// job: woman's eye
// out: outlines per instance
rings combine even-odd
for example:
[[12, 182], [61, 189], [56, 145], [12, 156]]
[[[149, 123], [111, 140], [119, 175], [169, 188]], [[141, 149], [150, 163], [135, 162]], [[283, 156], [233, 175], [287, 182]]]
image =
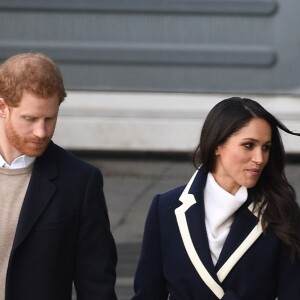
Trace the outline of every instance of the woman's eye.
[[253, 144], [251, 143], [248, 143], [244, 144], [244, 147], [248, 149], [252, 149], [253, 148]]
[[261, 148], [265, 151], [269, 151], [271, 147], [271, 145], [265, 145]]

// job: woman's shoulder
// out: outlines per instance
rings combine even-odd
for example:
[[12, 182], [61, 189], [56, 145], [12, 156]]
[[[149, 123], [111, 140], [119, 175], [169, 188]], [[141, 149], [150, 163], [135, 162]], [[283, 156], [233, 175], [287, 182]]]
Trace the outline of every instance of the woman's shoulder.
[[160, 209], [165, 208], [176, 207], [181, 203], [179, 199], [184, 190], [185, 186], [186, 185], [183, 185], [175, 188], [163, 193], [159, 194], [156, 195], [153, 200], [153, 205], [159, 207]]
[[180, 197], [180, 196], [183, 192], [185, 187], [186, 187], [186, 185], [182, 185], [182, 186], [177, 187], [167, 191], [159, 195], [161, 199], [162, 198], [165, 199], [172, 198], [177, 196]]

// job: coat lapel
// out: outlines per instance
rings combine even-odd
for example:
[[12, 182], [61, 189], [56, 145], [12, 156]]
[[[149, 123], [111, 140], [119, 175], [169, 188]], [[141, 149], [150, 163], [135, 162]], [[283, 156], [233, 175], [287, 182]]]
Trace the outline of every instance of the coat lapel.
[[219, 300], [224, 296], [224, 291], [220, 285], [213, 266], [210, 254], [207, 237], [204, 220], [203, 191], [206, 180], [205, 175], [200, 171], [196, 171], [194, 175], [186, 187], [179, 199], [182, 203], [175, 211], [177, 222], [182, 240], [187, 253], [198, 274], [206, 285], [210, 288]]
[[263, 229], [261, 219], [261, 215], [258, 219], [258, 210], [253, 211], [253, 206], [252, 202], [249, 206], [245, 206], [237, 212], [229, 233], [222, 250], [218, 261], [216, 267], [216, 269], [220, 268], [217, 273], [218, 278], [222, 282], [226, 277], [235, 265], [242, 257], [246, 252], [260, 236], [263, 232]]
[[226, 277], [238, 261], [261, 234], [263, 231], [260, 221], [252, 210], [252, 204], [248, 201], [237, 211], [234, 221], [231, 227], [230, 232], [226, 240], [216, 266], [213, 265], [205, 226], [205, 213], [203, 197], [203, 192], [206, 181], [206, 175], [201, 169], [196, 171], [188, 184], [179, 199], [183, 203], [175, 211], [180, 234], [184, 244], [187, 254], [200, 277], [216, 296], [220, 299], [224, 296], [224, 292], [222, 288], [221, 283]]
[[57, 176], [56, 163], [55, 158], [53, 154], [53, 143], [51, 142], [48, 147], [44, 154], [40, 157], [38, 157], [34, 163], [34, 165], [31, 177], [21, 210], [18, 223], [14, 241], [12, 249], [12, 254], [14, 251], [26, 237], [40, 216], [55, 193], [57, 187], [50, 181]]
[[230, 256], [238, 247], [249, 234], [256, 225], [258, 220], [254, 214], [248, 209], [249, 204], [248, 201], [236, 212], [234, 220], [231, 226], [230, 231], [223, 246], [221, 253], [216, 265], [217, 270], [223, 265]]

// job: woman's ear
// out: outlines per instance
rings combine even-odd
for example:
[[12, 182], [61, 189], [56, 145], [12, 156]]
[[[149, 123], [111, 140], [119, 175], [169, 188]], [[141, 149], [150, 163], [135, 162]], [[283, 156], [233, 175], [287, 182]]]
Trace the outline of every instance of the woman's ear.
[[220, 155], [219, 150], [219, 146], [218, 146], [215, 151], [215, 156], [216, 156]]

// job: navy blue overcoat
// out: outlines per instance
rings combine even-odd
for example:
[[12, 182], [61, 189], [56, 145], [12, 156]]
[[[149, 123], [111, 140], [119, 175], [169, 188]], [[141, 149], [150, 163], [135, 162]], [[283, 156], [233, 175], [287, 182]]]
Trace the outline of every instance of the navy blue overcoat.
[[106, 205], [103, 192], [103, 182], [101, 173], [98, 169], [82, 161], [51, 142], [44, 154], [36, 159], [27, 191], [25, 196], [18, 223], [7, 271], [5, 300], [72, 300], [72, 286], [74, 282], [77, 292], [77, 299], [91, 299], [116, 300], [114, 289], [115, 281], [116, 251], [115, 244], [109, 228], [109, 223]]
[[205, 224], [203, 193], [206, 181], [207, 174], [200, 169], [194, 175], [187, 186], [180, 187], [155, 197], [150, 208], [146, 222], [140, 259], [136, 273], [134, 287], [136, 292], [131, 300], [218, 300], [273, 300], [277, 298], [281, 300], [300, 300], [300, 261], [290, 262], [290, 251], [272, 231], [268, 230], [262, 233], [261, 223], [252, 208], [249, 198], [236, 213], [233, 223], [215, 267], [212, 261], [208, 241]]

